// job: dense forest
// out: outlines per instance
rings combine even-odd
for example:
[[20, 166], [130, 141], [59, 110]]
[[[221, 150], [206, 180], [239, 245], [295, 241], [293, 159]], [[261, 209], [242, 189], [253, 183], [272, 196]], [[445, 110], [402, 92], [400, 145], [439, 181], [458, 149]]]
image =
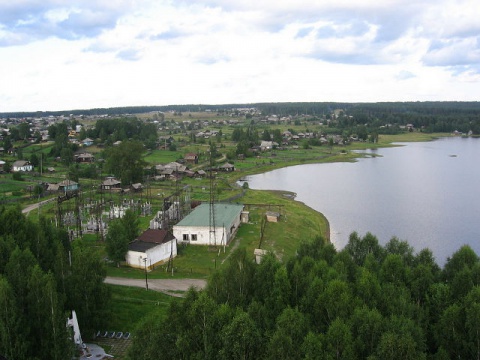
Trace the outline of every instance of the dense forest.
[[130, 359], [371, 359], [472, 359], [480, 357], [480, 264], [478, 256], [467, 246], [462, 247], [448, 259], [443, 269], [439, 268], [428, 248], [415, 254], [409, 244], [394, 238], [384, 246], [380, 246], [375, 236], [367, 233], [363, 238], [352, 232], [347, 246], [341, 251], [336, 251], [334, 247], [320, 238], [301, 244], [295, 257], [281, 262], [272, 254], [265, 256], [260, 265], [256, 265], [243, 249], [236, 249], [225, 266], [210, 277], [206, 290], [199, 292], [191, 290], [181, 302], [173, 302], [166, 318], [148, 318], [139, 328], [130, 351]]
[[74, 351], [72, 335], [66, 327], [66, 322], [72, 310], [76, 311], [82, 333], [87, 335], [104, 326], [108, 315], [109, 291], [103, 281], [106, 275], [106, 270], [98, 255], [79, 241], [72, 247], [67, 232], [59, 229], [42, 217], [38, 223], [30, 220], [23, 215], [18, 207], [2, 208], [0, 210], [0, 355], [12, 360], [53, 359], [63, 360], [71, 358]]

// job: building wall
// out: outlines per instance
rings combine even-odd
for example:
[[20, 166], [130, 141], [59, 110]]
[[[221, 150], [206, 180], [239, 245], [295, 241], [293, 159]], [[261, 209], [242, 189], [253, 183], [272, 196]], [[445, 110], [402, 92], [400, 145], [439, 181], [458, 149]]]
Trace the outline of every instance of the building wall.
[[[173, 225], [173, 236], [180, 242], [186, 242], [195, 245], [227, 245], [238, 229], [240, 222], [240, 213], [233, 221], [231, 224], [222, 224], [222, 226], [218, 226], [219, 224], [215, 227], [215, 238], [210, 241], [210, 226], [183, 226]], [[196, 240], [194, 239], [196, 234]]]
[[33, 170], [33, 165], [26, 165], [24, 166], [18, 166], [13, 167], [13, 171], [16, 172], [21, 172], [19, 171], [28, 172]]
[[162, 262], [167, 261], [170, 257], [172, 250], [173, 252], [173, 257], [176, 257], [177, 253], [177, 247], [176, 238], [170, 241], [149, 249], [145, 252], [132, 251], [128, 251], [126, 255], [126, 261], [128, 265], [132, 267], [144, 269], [145, 265], [143, 259], [147, 256], [147, 268], [149, 269], [157, 265]]

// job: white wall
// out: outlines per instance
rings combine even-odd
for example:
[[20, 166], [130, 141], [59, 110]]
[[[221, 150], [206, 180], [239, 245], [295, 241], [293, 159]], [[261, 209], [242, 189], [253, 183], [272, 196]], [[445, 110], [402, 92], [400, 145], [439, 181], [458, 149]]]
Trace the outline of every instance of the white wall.
[[126, 261], [129, 266], [143, 269], [145, 266], [143, 259], [147, 256], [147, 268], [154, 266], [161, 262], [168, 260], [173, 252], [173, 257], [176, 257], [177, 253], [177, 246], [176, 239], [172, 240], [147, 250], [146, 253], [135, 251], [128, 251], [126, 255]]

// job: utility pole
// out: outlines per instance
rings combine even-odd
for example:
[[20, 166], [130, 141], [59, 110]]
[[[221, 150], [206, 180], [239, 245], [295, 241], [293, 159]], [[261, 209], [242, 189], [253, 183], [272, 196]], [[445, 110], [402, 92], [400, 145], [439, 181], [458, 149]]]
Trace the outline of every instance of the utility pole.
[[145, 275], [146, 287], [147, 292], [148, 290], [148, 284], [147, 269], [147, 257], [143, 258], [143, 259], [145, 267]]

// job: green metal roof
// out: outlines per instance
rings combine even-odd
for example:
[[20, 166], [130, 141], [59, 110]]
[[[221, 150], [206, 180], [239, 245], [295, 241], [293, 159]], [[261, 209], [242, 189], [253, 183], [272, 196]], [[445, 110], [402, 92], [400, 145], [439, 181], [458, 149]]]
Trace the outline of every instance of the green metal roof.
[[[215, 218], [215, 226], [217, 227], [225, 225], [228, 226], [233, 222], [235, 218], [239, 216], [239, 215], [243, 209], [243, 205], [235, 204], [219, 203], [214, 204]], [[210, 220], [210, 203], [205, 203], [198, 206], [188, 215], [177, 224], [177, 226], [204, 226], [208, 227]]]

